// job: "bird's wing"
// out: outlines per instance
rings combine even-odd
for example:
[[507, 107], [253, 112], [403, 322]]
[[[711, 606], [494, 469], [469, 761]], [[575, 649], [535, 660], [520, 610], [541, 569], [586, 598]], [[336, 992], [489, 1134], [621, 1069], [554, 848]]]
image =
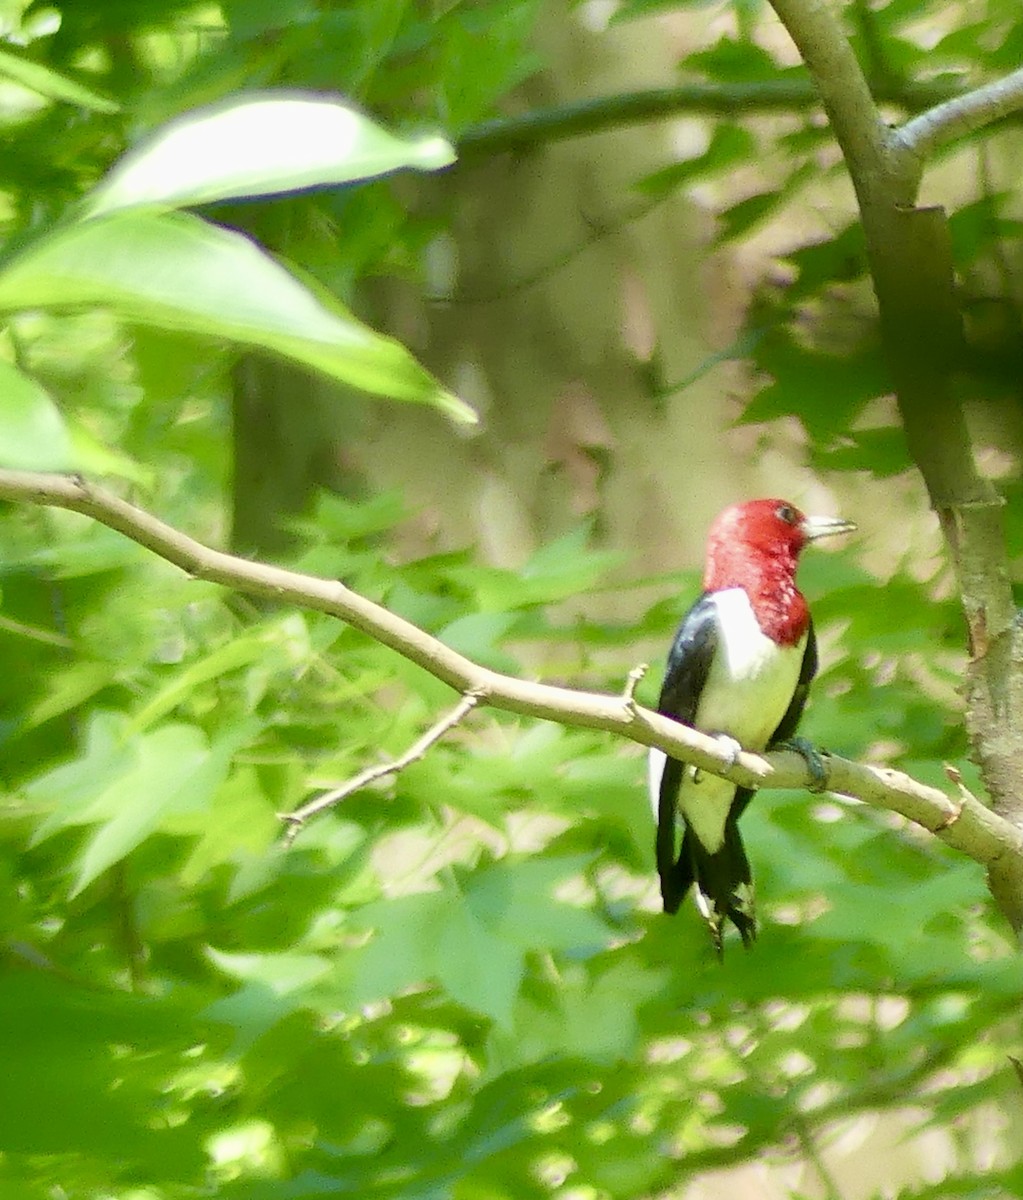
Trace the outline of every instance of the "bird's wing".
[[[692, 726], [718, 643], [718, 629], [716, 608], [710, 596], [705, 595], [695, 603], [681, 623], [669, 652], [665, 676], [658, 704], [658, 711]], [[657, 818], [656, 857], [665, 912], [676, 912], [690, 880], [683, 887], [677, 870], [676, 831], [677, 799], [685, 765], [675, 759], [665, 756], [659, 780], [651, 775], [651, 782], [657, 789], [653, 799]]]
[[814, 627], [811, 619], [808, 627], [805, 647], [797, 684], [791, 701], [783, 717], [768, 743], [769, 747], [778, 743], [786, 741], [795, 734], [805, 706], [810, 684], [818, 670], [818, 654]]
[[687, 724], [694, 723], [700, 697], [706, 682], [718, 643], [718, 627], [716, 606], [711, 595], [703, 595], [690, 609], [678, 629], [669, 652], [664, 680], [658, 704], [658, 711]]

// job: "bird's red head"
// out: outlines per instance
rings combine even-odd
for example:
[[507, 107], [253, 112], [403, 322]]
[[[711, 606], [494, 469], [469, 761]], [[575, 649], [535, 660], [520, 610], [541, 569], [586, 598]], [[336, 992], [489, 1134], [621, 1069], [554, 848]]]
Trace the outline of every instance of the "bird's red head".
[[799, 554], [809, 542], [825, 536], [850, 531], [856, 527], [852, 523], [839, 518], [807, 516], [789, 502], [778, 499], [762, 499], [731, 506], [723, 511], [712, 524], [708, 537], [704, 589], [709, 592], [740, 586], [748, 592], [763, 629], [782, 641], [799, 640], [808, 618], [805, 601], [794, 584]]

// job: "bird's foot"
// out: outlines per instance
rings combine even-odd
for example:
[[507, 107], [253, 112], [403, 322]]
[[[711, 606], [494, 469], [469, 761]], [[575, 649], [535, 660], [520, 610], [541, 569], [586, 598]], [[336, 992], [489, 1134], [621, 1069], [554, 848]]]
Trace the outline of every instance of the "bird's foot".
[[[714, 739], [727, 757], [727, 761], [725, 765], [728, 769], [735, 766], [743, 749], [740, 743], [735, 739], [726, 734], [714, 734]], [[694, 783], [699, 783], [702, 776], [700, 769], [693, 767], [692, 772], [692, 779]]]
[[694, 889], [694, 897], [697, 909], [705, 922], [718, 960], [723, 962], [723, 937], [722, 930], [723, 920], [712, 900], [697, 885]]
[[828, 782], [828, 771], [824, 764], [822, 755], [807, 739], [797, 736], [778, 743], [770, 748], [777, 749], [790, 750], [800, 755], [806, 764], [811, 780], [809, 790], [814, 793], [821, 793], [827, 790]]
[[735, 766], [742, 751], [742, 745], [735, 739], [726, 734], [716, 734], [715, 739], [719, 746], [727, 755], [727, 766], [730, 768]]

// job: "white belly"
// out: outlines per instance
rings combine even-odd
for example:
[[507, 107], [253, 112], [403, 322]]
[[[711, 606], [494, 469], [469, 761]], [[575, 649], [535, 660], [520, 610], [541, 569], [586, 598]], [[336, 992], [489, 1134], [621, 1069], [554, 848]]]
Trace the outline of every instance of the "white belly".
[[[709, 734], [725, 734], [739, 742], [743, 748], [754, 751], [763, 750], [783, 718], [797, 685], [806, 641], [805, 635], [796, 646], [780, 647], [762, 633], [745, 591], [734, 587], [715, 596], [718, 626], [718, 645], [696, 713], [695, 727]], [[709, 852], [713, 853], [723, 844], [725, 824], [736, 786], [706, 773], [697, 775], [687, 766], [679, 792], [678, 809]], [[665, 756], [658, 750], [649, 751], [649, 792], [656, 820]]]

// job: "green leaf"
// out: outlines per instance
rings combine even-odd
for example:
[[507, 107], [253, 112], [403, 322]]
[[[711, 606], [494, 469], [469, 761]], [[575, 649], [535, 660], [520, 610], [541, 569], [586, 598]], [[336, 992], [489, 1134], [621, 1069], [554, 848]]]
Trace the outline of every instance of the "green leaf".
[[720, 212], [721, 229], [717, 241], [724, 242], [739, 237], [768, 216], [780, 205], [785, 196], [779, 189], [754, 194]]
[[1020, 239], [1023, 235], [1023, 221], [1001, 215], [1000, 209], [1005, 200], [1004, 194], [986, 195], [970, 204], [965, 205], [950, 216], [949, 226], [955, 263], [959, 267], [971, 264], [979, 257], [989, 253], [997, 243]]
[[46, 390], [31, 377], [0, 358], [0, 466], [13, 469], [49, 471], [79, 471], [97, 475], [116, 475], [144, 485], [150, 481], [150, 473], [123, 453], [106, 448], [85, 428], [73, 420], [66, 420]]
[[329, 959], [315, 954], [285, 953], [270, 954], [248, 953], [229, 953], [207, 947], [206, 956], [224, 973], [242, 982], [260, 984], [276, 995], [281, 996], [302, 991], [330, 974], [332, 965]]
[[147, 489], [152, 489], [154, 474], [150, 468], [137, 462], [119, 449], [112, 449], [101, 442], [88, 430], [71, 419], [67, 424], [73, 450], [73, 460], [77, 470], [95, 476], [116, 476], [137, 484]]
[[77, 758], [56, 767], [33, 779], [23, 789], [26, 798], [34, 805], [49, 810], [49, 814], [34, 832], [33, 845], [66, 827], [90, 823], [103, 818], [109, 812], [95, 802], [114, 778], [130, 770], [135, 760], [135, 747], [126, 744], [120, 736], [124, 719], [118, 714], [98, 710], [92, 714], [85, 732], [84, 749]]
[[111, 684], [117, 678], [118, 664], [103, 660], [82, 660], [70, 664], [52, 680], [43, 696], [26, 710], [22, 728], [30, 729], [71, 711]]
[[72, 439], [59, 411], [49, 395], [38, 383], [5, 360], [0, 359], [0, 466], [21, 470], [66, 471], [76, 468]]
[[890, 386], [887, 371], [879, 346], [868, 344], [851, 354], [840, 355], [801, 345], [790, 330], [779, 329], [763, 339], [757, 348], [756, 361], [758, 367], [774, 376], [774, 382], [761, 390], [746, 407], [738, 423], [752, 424], [796, 414], [816, 443], [822, 443], [838, 435], [845, 436], [853, 420], [867, 402], [887, 392]]
[[[206, 811], [177, 819], [173, 823], [174, 832], [197, 834], [192, 850], [178, 871], [178, 878], [184, 887], [195, 887], [204, 876], [229, 862], [243, 860], [248, 856], [255, 858], [270, 871], [273, 845], [280, 839], [281, 824], [269, 800], [264, 796], [259, 775], [251, 766], [245, 765], [233, 769]], [[354, 844], [363, 831], [355, 829], [351, 834]]]
[[446, 896], [438, 891], [400, 897], [368, 905], [352, 915], [356, 925], [375, 927], [374, 938], [356, 954], [352, 1000], [357, 1004], [382, 999], [431, 976], [434, 959], [434, 950], [447, 907]]
[[716, 239], [719, 244], [739, 237], [769, 217], [793, 196], [809, 179], [817, 177], [818, 171], [812, 161], [804, 161], [792, 170], [780, 188], [754, 194], [724, 210], [720, 214], [721, 227]]
[[[508, 602], [517, 607], [552, 603], [588, 592], [614, 568], [623, 561], [624, 555], [617, 551], [599, 551], [591, 548], [592, 531], [588, 524], [583, 523], [556, 540], [542, 544], [531, 556], [519, 571], [506, 573], [508, 587], [502, 590]], [[484, 608], [501, 607], [500, 590], [492, 595], [485, 586], [480, 588], [480, 605]]]
[[637, 190], [658, 197], [698, 179], [717, 174], [728, 169], [737, 162], [752, 158], [757, 144], [752, 134], [744, 127], [730, 123], [721, 122], [715, 126], [708, 148], [702, 154], [670, 165], [644, 178], [636, 184]]
[[113, 113], [121, 110], [119, 105], [47, 66], [22, 57], [4, 49], [0, 49], [0, 74], [28, 89], [51, 99], [68, 102], [97, 112]]
[[183, 724], [164, 725], [146, 736], [130, 735], [130, 727], [120, 715], [95, 713], [89, 727], [83, 755], [40, 776], [24, 789], [29, 801], [52, 808], [36, 830], [34, 841], [39, 842], [68, 827], [99, 824], [77, 855], [78, 874], [71, 893], [75, 896], [107, 868], [127, 855], [171, 815], [205, 807], [226, 777], [232, 755], [249, 734], [247, 727], [237, 727], [210, 747], [204, 732], [195, 726]]
[[477, 417], [465, 403], [444, 390], [398, 342], [371, 331], [334, 299], [305, 285], [247, 238], [184, 213], [132, 212], [73, 225], [35, 243], [0, 272], [0, 310], [107, 306], [129, 321], [227, 339], [276, 352], [367, 391], [396, 399], [433, 405], [461, 422], [473, 423]]
[[451, 997], [468, 1008], [489, 1016], [499, 1025], [507, 1029], [511, 1027], [515, 1002], [524, 972], [524, 951], [497, 933], [468, 905], [452, 892], [436, 944], [433, 972]]
[[192, 1137], [166, 1122], [166, 1073], [176, 1062], [176, 1053], [203, 1040], [209, 1027], [199, 1023], [181, 999], [182, 988], [169, 989], [158, 998], [129, 995], [97, 985], [87, 988], [52, 971], [7, 969], [0, 981], [0, 1048], [7, 1084], [0, 1094], [0, 1140], [6, 1161], [19, 1154], [58, 1156], [62, 1162], [78, 1156], [110, 1155], [111, 1171], [115, 1161], [146, 1162], [146, 1170], [201, 1173], [206, 1159]]
[[826, 285], [837, 282], [848, 282], [863, 277], [867, 271], [866, 245], [861, 222], [857, 221], [848, 225], [833, 238], [804, 245], [785, 256], [799, 271], [798, 279], [789, 289], [790, 297], [802, 297], [816, 293]]
[[139, 205], [187, 206], [233, 198], [260, 196], [372, 178], [405, 168], [437, 170], [456, 160], [452, 146], [438, 134], [402, 140], [383, 129], [342, 99], [301, 92], [265, 92], [245, 95], [222, 104], [192, 111], [162, 127], [139, 147], [125, 155], [85, 202], [87, 215], [96, 216]]
[[270, 653], [283, 637], [283, 631], [279, 625], [271, 625], [232, 639], [198, 660], [187, 664], [170, 679], [165, 686], [156, 691], [132, 718], [128, 727], [129, 735], [141, 732], [166, 715], [204, 684], [256, 661]]
[[749, 39], [737, 39], [725, 34], [712, 48], [686, 56], [684, 62], [685, 68], [700, 70], [710, 78], [721, 82], [748, 83], [759, 80], [776, 80], [781, 73], [778, 63], [768, 52]]
[[353, 917], [357, 923], [376, 926], [375, 938], [360, 952], [356, 963], [353, 1001], [357, 1003], [387, 996], [425, 979], [435, 979], [458, 1003], [490, 1017], [506, 1030], [510, 1027], [528, 950], [592, 950], [606, 945], [615, 931], [584, 909], [555, 901], [549, 894], [555, 884], [578, 872], [588, 860], [580, 857], [562, 857], [531, 861], [504, 860], [467, 875], [462, 889], [420, 894], [369, 905]]
[[820, 470], [867, 471], [875, 478], [888, 478], [902, 473], [912, 468], [913, 464], [906, 445], [905, 434], [901, 427], [887, 427], [851, 432], [842, 439], [842, 444], [830, 449], [814, 450], [813, 455], [814, 465]]
[[137, 758], [131, 770], [115, 779], [99, 800], [113, 815], [86, 842], [77, 858], [78, 873], [70, 894], [77, 895], [111, 865], [121, 860], [157, 829], [167, 814], [206, 805], [226, 777], [234, 742], [222, 742], [212, 753], [202, 732], [192, 725], [167, 725], [136, 743]]
[[438, 635], [447, 646], [480, 664], [495, 670], [513, 673], [517, 667], [516, 660], [499, 649], [499, 644], [512, 630], [519, 619], [515, 612], [468, 613], [443, 627]]
[[525, 949], [548, 950], [590, 950], [605, 946], [616, 932], [586, 909], [557, 901], [550, 896], [555, 885], [581, 872], [589, 860], [581, 856], [530, 859], [519, 862], [504, 860], [473, 875], [466, 888], [466, 906], [498, 937]]
[[586, 988], [566, 988], [561, 998], [568, 1041], [566, 1051], [584, 1057], [596, 1057], [602, 1060], [633, 1056], [640, 1035], [638, 1012], [641, 1005], [664, 990], [671, 980], [671, 972], [666, 969], [647, 969], [627, 959], [619, 960], [591, 980]]

